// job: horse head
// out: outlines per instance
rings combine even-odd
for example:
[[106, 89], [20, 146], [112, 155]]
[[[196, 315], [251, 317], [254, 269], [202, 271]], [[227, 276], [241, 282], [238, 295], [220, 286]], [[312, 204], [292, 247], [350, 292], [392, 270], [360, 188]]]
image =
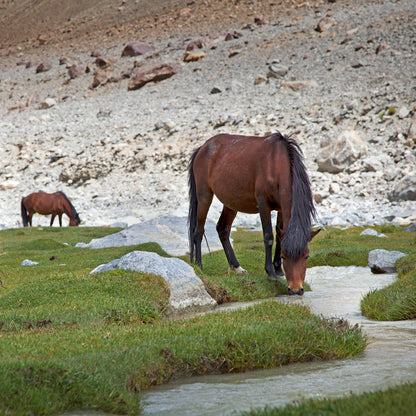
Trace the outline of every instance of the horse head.
[[70, 218], [69, 222], [69, 226], [78, 226], [81, 222], [81, 220], [78, 214], [74, 215], [74, 216]]
[[[304, 292], [303, 285], [305, 278], [309, 255], [309, 248], [307, 243], [306, 247], [300, 256], [294, 257], [285, 252], [283, 248], [281, 254], [285, 275], [288, 285], [287, 291], [289, 295], [303, 295]], [[322, 230], [320, 229], [311, 232], [309, 240], [310, 241]], [[283, 233], [284, 232], [280, 231], [280, 235], [277, 236], [281, 241], [283, 238]]]

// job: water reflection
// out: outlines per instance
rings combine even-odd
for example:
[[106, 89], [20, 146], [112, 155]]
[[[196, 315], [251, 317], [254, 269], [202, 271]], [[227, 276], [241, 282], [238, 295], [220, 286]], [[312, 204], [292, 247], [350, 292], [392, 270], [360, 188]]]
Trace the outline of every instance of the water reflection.
[[395, 275], [373, 275], [368, 268], [356, 267], [339, 268], [327, 267], [317, 267], [307, 270], [307, 281], [311, 284], [312, 292], [308, 292], [302, 297], [282, 297], [282, 301], [290, 303], [301, 303], [309, 306], [313, 312], [328, 317], [343, 317], [354, 323], [362, 325], [370, 340], [370, 345], [361, 357], [339, 361], [318, 362], [292, 365], [277, 369], [239, 374], [191, 378], [159, 387], [143, 395], [144, 415], [230, 415], [237, 412], [267, 405], [272, 406], [280, 406], [301, 398], [320, 397], [334, 397], [352, 392], [356, 393], [383, 389], [397, 384], [416, 380], [416, 321], [390, 322], [378, 322], [367, 320], [360, 314], [359, 307], [361, 297], [370, 290], [388, 285], [395, 279]]

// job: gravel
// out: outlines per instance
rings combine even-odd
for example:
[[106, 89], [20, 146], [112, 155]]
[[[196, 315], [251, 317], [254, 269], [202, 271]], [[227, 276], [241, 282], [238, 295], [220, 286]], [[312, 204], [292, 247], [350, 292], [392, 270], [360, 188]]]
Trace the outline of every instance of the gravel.
[[[0, 223], [2, 228], [20, 227], [20, 197], [35, 191], [64, 191], [72, 201], [85, 225], [108, 225], [119, 221], [130, 225], [163, 215], [187, 216], [187, 163], [192, 151], [210, 137], [220, 132], [261, 135], [278, 130], [294, 136], [302, 146], [317, 202], [319, 222], [324, 225], [373, 225], [391, 221], [402, 224], [415, 221], [416, 201], [390, 201], [389, 196], [401, 179], [415, 172], [416, 148], [410, 130], [416, 113], [416, 4], [413, 0], [391, 1], [353, 0], [349, 2], [310, 1], [272, 15], [245, 12], [231, 25], [228, 19], [208, 29], [199, 27], [191, 5], [188, 14], [193, 26], [182, 34], [178, 26], [169, 33], [149, 31], [139, 39], [132, 38], [131, 33], [98, 44], [101, 54], [116, 57], [116, 61], [104, 70], [109, 81], [95, 88], [91, 87], [97, 67], [90, 51], [97, 48], [97, 38], [74, 45], [49, 43], [31, 48], [15, 48], [3, 54], [0, 71]], [[338, 174], [319, 172], [316, 160], [323, 147], [351, 129], [367, 144], [368, 154]], [[129, 79], [122, 76], [135, 68], [152, 68], [162, 63], [174, 63], [180, 66], [179, 72], [170, 78], [132, 91], [127, 90]], [[155, 46], [156, 51], [137, 57], [120, 57], [129, 37]], [[184, 62], [186, 44], [202, 38], [204, 53], [198, 61]], [[68, 68], [58, 63], [61, 57], [89, 69], [74, 79], [69, 79]], [[236, 224], [259, 227], [258, 217], [239, 214]], [[51, 62], [52, 68], [46, 72], [35, 73], [40, 62]], [[50, 218], [35, 216], [33, 225], [48, 225]], [[218, 219], [220, 204], [216, 201], [208, 216]], [[370, 158], [377, 159], [377, 170], [368, 168]], [[318, 25], [323, 18], [331, 19], [324, 24]]]

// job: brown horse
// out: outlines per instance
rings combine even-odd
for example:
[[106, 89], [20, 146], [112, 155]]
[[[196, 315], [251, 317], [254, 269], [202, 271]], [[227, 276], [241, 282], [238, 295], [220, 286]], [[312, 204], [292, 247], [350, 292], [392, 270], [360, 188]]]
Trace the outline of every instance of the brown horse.
[[[308, 242], [321, 230], [313, 232], [311, 227], [315, 212], [310, 183], [303, 160], [303, 154], [298, 144], [291, 138], [276, 133], [265, 137], [230, 135], [222, 134], [213, 137], [194, 152], [191, 158], [189, 168], [189, 195], [190, 201], [188, 218], [189, 226], [190, 259], [202, 268], [201, 251], [201, 243], [204, 233], [204, 226], [214, 193], [223, 204], [223, 209], [217, 225], [217, 231], [225, 252], [230, 268], [238, 274], [247, 274], [238, 262], [229, 239], [232, 225], [238, 211], [246, 213], [259, 213], [262, 225], [265, 249], [265, 269], [270, 280], [275, 280], [284, 275], [282, 268], [282, 259], [288, 285], [288, 294], [303, 294], [303, 287], [309, 254]], [[271, 217], [271, 210], [276, 210], [278, 214], [276, 229], [276, 244], [275, 255], [272, 262], [273, 231]]]
[[29, 225], [32, 226], [32, 218], [34, 213], [38, 213], [42, 215], [47, 215], [51, 214], [50, 226], [52, 226], [55, 216], [58, 216], [60, 225], [62, 228], [62, 215], [65, 214], [69, 217], [69, 226], [78, 226], [81, 221], [79, 216], [74, 207], [67, 197], [63, 192], [60, 191], [55, 193], [38, 192], [29, 194], [28, 196], [22, 198], [21, 203], [21, 215], [24, 228]]

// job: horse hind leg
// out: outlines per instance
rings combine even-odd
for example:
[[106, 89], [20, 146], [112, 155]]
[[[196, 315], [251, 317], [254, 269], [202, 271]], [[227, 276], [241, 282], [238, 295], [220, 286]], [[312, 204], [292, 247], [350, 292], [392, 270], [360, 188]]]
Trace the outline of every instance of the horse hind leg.
[[31, 228], [32, 226], [32, 220], [34, 213], [33, 211], [28, 211], [28, 223]]
[[205, 198], [198, 198], [197, 215], [197, 219], [195, 229], [193, 233], [193, 242], [194, 248], [195, 262], [202, 270], [202, 251], [201, 247], [205, 229], [205, 224], [210, 205], [212, 201], [213, 196], [212, 194]]
[[216, 228], [226, 256], [229, 264], [229, 271], [233, 270], [237, 274], [247, 274], [247, 271], [241, 267], [236, 257], [232, 246], [230, 241], [230, 237], [232, 224], [237, 214], [237, 212], [228, 208], [224, 206], [220, 217], [217, 224]]

